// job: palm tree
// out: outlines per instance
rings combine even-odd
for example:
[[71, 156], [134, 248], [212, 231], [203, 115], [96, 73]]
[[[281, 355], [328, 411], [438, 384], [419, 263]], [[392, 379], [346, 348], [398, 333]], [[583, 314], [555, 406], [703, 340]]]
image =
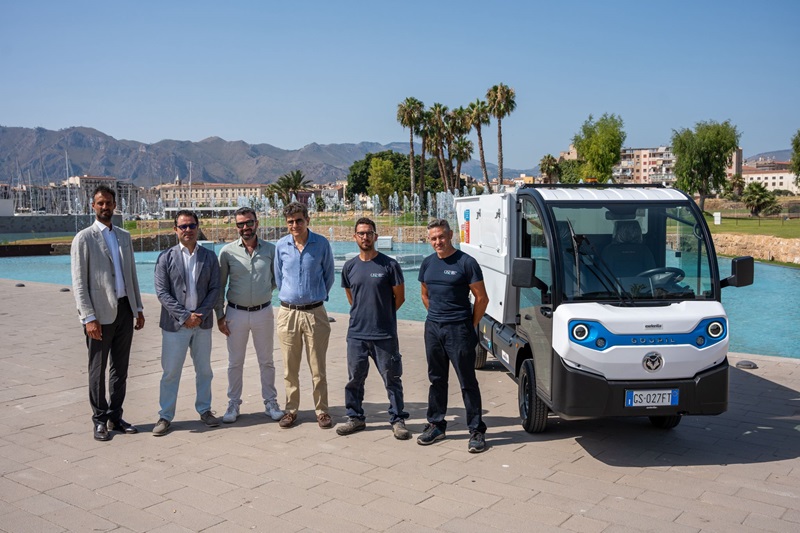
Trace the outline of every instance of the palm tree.
[[737, 197], [741, 197], [742, 194], [745, 187], [745, 181], [743, 177], [740, 173], [736, 173], [729, 178], [728, 181], [733, 192]]
[[430, 134], [430, 128], [429, 124], [430, 120], [430, 111], [423, 111], [421, 117], [417, 132], [421, 139], [421, 171], [419, 191], [420, 202], [424, 196], [425, 190], [425, 171], [426, 151], [428, 147]]
[[484, 180], [488, 193], [492, 192], [488, 176], [484, 153], [481, 127], [484, 125], [490, 125], [490, 121], [491, 115], [487, 103], [477, 98], [476, 101], [469, 104], [468, 107], [471, 117], [471, 122], [477, 133], [480, 162]]
[[454, 172], [453, 167], [453, 162], [456, 150], [455, 143], [461, 137], [467, 136], [472, 127], [471, 116], [468, 110], [461, 106], [452, 110], [446, 117], [447, 133], [446, 137], [447, 159], [447, 168], [449, 175], [449, 189], [457, 188], [460, 177], [458, 172]]
[[767, 215], [781, 212], [781, 207], [778, 203], [773, 193], [768, 190], [762, 183], [756, 182], [752, 182], [743, 190], [742, 201], [749, 210], [752, 216], [759, 216], [762, 212]]
[[420, 125], [422, 118], [422, 114], [424, 111], [424, 104], [419, 100], [413, 97], [408, 97], [397, 106], [397, 121], [405, 128], [410, 129], [410, 150], [409, 161], [410, 171], [411, 193], [413, 194], [415, 190], [414, 148], [414, 136]]
[[552, 154], [547, 154], [541, 158], [539, 165], [540, 167], [540, 171], [545, 177], [545, 183], [549, 184], [553, 183], [553, 178], [558, 176], [558, 162]]
[[515, 96], [515, 90], [501, 83], [490, 88], [487, 92], [486, 97], [491, 115], [497, 119], [498, 131], [498, 183], [502, 184], [503, 178], [503, 163], [502, 140], [502, 119], [514, 111], [516, 107]]
[[439, 103], [434, 103], [430, 110], [430, 115], [428, 123], [429, 131], [429, 136], [434, 155], [435, 155], [445, 190], [448, 189], [448, 174], [446, 170], [445, 157], [445, 146], [447, 131], [447, 126], [445, 122], [445, 118], [448, 112], [448, 107]]
[[471, 159], [474, 151], [474, 146], [471, 140], [467, 139], [465, 135], [459, 135], [453, 143], [453, 156], [457, 163], [456, 170], [455, 181], [453, 185], [455, 189], [459, 184], [462, 163]]
[[286, 205], [291, 201], [292, 195], [302, 191], [310, 190], [312, 181], [305, 178], [304, 174], [299, 170], [295, 170], [280, 177], [275, 183], [270, 185], [268, 189], [269, 193], [276, 193]]

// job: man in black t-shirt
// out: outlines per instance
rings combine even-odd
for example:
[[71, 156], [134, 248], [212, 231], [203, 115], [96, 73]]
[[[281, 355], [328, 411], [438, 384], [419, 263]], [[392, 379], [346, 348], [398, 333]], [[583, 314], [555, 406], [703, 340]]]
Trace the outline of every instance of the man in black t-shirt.
[[405, 420], [409, 415], [404, 410], [401, 357], [398, 347], [396, 311], [404, 302], [404, 280], [401, 268], [395, 260], [377, 251], [374, 247], [377, 235], [375, 223], [368, 218], [361, 218], [356, 222], [354, 238], [359, 247], [359, 255], [347, 261], [342, 270], [342, 283], [351, 306], [349, 326], [347, 336], [347, 357], [349, 380], [345, 388], [345, 401], [348, 419], [347, 423], [337, 425], [337, 434], [347, 435], [365, 429], [365, 415], [362, 407], [365, 381], [368, 375], [370, 358], [374, 359], [385, 385], [390, 404], [389, 413], [394, 436], [402, 441], [411, 437], [405, 426]]
[[[434, 219], [428, 225], [428, 237], [435, 252], [423, 260], [419, 273], [422, 301], [428, 311], [424, 334], [430, 384], [427, 417], [428, 423], [416, 442], [421, 445], [428, 445], [445, 438], [448, 391], [449, 363], [453, 366], [460, 383], [466, 411], [466, 420], [470, 435], [468, 449], [472, 454], [484, 451], [486, 426], [482, 419], [482, 407], [479, 386], [475, 373], [475, 349], [478, 341], [476, 329], [489, 301], [483, 280], [482, 271], [476, 260], [453, 246], [452, 241], [453, 232], [445, 219]], [[474, 305], [470, 305], [469, 296], [471, 292], [474, 298]]]

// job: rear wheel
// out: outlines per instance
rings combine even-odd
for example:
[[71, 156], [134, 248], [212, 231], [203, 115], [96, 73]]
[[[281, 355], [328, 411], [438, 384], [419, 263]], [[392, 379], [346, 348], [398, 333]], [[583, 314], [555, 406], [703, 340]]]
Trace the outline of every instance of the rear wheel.
[[671, 429], [675, 427], [680, 423], [682, 416], [678, 414], [679, 415], [655, 416], [650, 416], [649, 419], [652, 425], [660, 429]]
[[487, 351], [479, 342], [476, 346], [475, 351], [476, 355], [474, 369], [481, 369], [484, 367], [487, 360]]
[[518, 391], [519, 409], [522, 425], [525, 430], [530, 433], [538, 433], [545, 430], [548, 416], [548, 407], [536, 394], [533, 359], [527, 359], [523, 361], [518, 382], [519, 387]]

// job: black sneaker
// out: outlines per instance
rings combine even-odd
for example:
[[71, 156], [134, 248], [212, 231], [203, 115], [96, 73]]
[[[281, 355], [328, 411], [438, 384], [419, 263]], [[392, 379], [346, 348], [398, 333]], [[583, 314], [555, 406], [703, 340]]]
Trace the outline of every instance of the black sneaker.
[[417, 439], [417, 443], [420, 445], [429, 445], [441, 440], [445, 439], [446, 435], [444, 430], [433, 424], [426, 424], [423, 432]]
[[485, 449], [485, 437], [483, 433], [476, 431], [471, 435], [468, 445], [468, 451], [471, 453], [482, 453]]
[[351, 434], [365, 429], [366, 426], [365, 421], [358, 418], [350, 417], [345, 424], [337, 424], [336, 430], [337, 434], [341, 436], [349, 435]]
[[219, 419], [209, 410], [200, 415], [201, 421], [208, 427], [215, 427], [220, 426]]

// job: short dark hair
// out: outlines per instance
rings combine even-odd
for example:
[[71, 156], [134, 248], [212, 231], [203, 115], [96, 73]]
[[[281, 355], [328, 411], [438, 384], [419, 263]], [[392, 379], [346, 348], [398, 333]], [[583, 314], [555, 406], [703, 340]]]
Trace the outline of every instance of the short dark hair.
[[358, 226], [361, 225], [368, 225], [372, 227], [373, 232], [377, 233], [376, 228], [375, 222], [369, 218], [365, 217], [360, 217], [356, 222], [354, 227], [354, 231], [357, 231]]
[[92, 197], [92, 203], [94, 203], [95, 196], [99, 193], [110, 195], [116, 204], [116, 193], [110, 186], [103, 184], [99, 184], [94, 190]]
[[174, 219], [174, 226], [177, 227], [177, 223], [178, 219], [182, 216], [189, 216], [194, 218], [195, 222], [199, 225], [199, 220], [197, 215], [194, 211], [186, 209], [182, 209], [177, 212]]
[[303, 218], [307, 219], [309, 218], [308, 211], [307, 207], [303, 204], [299, 202], [295, 201], [290, 203], [284, 207], [283, 212], [284, 219], [297, 213], [302, 213]]
[[445, 219], [440, 219], [436, 218], [431, 220], [427, 225], [428, 230], [435, 228], [439, 228], [439, 227], [443, 228], [447, 231], [452, 231], [448, 221]]
[[258, 219], [256, 212], [253, 208], [245, 206], [246, 207], [241, 207], [237, 209], [234, 213], [234, 218], [238, 216], [252, 215], [254, 219]]

